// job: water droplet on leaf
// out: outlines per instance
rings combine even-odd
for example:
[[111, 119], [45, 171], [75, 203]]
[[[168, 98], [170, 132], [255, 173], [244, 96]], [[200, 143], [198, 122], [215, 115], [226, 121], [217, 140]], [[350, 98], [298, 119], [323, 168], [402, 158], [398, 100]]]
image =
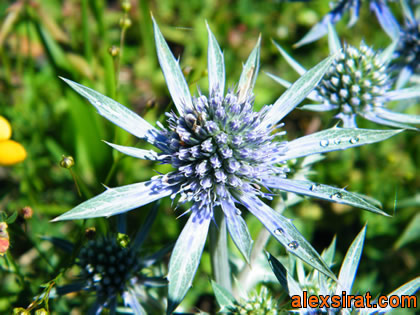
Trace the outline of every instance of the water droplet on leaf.
[[281, 228], [279, 228], [275, 230], [274, 233], [274, 234], [279, 235], [279, 236], [284, 234], [284, 230]]
[[314, 184], [313, 183], [310, 187], [311, 192], [312, 191], [315, 191], [316, 190], [318, 185]]
[[329, 140], [325, 139], [324, 139], [320, 141], [320, 146], [323, 147], [327, 147], [329, 144]]
[[360, 141], [359, 137], [352, 137], [350, 140], [350, 142], [351, 144], [355, 144]]
[[289, 243], [288, 242], [288, 247], [293, 250], [297, 249], [299, 247], [299, 243], [297, 241], [293, 241]]
[[339, 192], [337, 192], [333, 194], [330, 196], [332, 199], [340, 199], [342, 198], [342, 194]]

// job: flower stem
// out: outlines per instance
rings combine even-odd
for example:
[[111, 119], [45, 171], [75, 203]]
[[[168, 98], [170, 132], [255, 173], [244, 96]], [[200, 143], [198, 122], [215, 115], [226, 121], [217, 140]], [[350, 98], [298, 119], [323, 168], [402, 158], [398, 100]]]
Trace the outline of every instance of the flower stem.
[[210, 229], [210, 252], [211, 262], [213, 277], [217, 283], [226, 289], [230, 292], [232, 291], [231, 276], [229, 262], [228, 258], [227, 239], [226, 224], [223, 212], [220, 208], [214, 208], [214, 217], [215, 221], [211, 224]]

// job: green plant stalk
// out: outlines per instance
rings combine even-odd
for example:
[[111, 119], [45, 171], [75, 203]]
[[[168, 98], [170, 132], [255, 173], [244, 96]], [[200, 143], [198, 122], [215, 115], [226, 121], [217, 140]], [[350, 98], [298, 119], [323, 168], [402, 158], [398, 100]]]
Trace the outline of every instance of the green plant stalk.
[[226, 224], [223, 212], [219, 207], [214, 209], [214, 220], [210, 227], [210, 254], [213, 277], [216, 282], [230, 292], [232, 292], [231, 276], [229, 263], [228, 256], [227, 239]]
[[149, 5], [148, 0], [139, 0], [139, 5], [138, 5], [140, 17], [140, 32], [142, 40], [142, 46], [145, 50], [147, 58], [151, 64], [157, 64], [156, 56], [154, 48], [154, 42], [152, 25], [151, 21]]
[[119, 162], [123, 156], [119, 155], [114, 160], [110, 170], [109, 171], [104, 182], [105, 187], [107, 185], [108, 185], [114, 174], [116, 170], [117, 166]]
[[82, 0], [82, 24], [83, 34], [84, 48], [84, 52], [86, 59], [90, 62], [92, 59], [92, 50], [93, 52], [92, 45], [92, 39], [90, 38], [89, 25], [89, 20], [88, 9], [89, 5], [88, 4], [88, 0]]
[[[127, 28], [123, 26], [121, 30], [120, 40], [119, 47], [119, 52], [118, 56], [114, 59], [115, 65], [115, 72], [116, 90], [116, 94], [118, 97], [119, 86], [120, 82], [119, 77], [120, 70], [120, 66], [123, 55], [123, 50], [125, 38], [125, 36]], [[128, 18], [128, 14], [126, 12], [124, 15], [124, 18]]]
[[18, 265], [11, 254], [10, 251], [7, 251], [6, 254], [7, 259], [12, 265], [16, 275], [18, 276], [19, 280], [24, 288], [26, 285], [23, 274], [22, 274], [20, 269]]
[[83, 196], [82, 195], [78, 184], [77, 181], [75, 174], [72, 170], [73, 169], [69, 169], [71, 175], [75, 184], [79, 197]]

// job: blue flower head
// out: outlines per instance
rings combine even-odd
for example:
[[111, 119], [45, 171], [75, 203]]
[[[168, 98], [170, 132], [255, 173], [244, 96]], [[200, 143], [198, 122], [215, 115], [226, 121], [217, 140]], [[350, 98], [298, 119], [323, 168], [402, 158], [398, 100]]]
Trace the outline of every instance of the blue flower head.
[[79, 205], [54, 220], [65, 220], [109, 216], [128, 211], [167, 196], [191, 205], [187, 212], [190, 216], [176, 243], [170, 259], [168, 276], [169, 286], [168, 313], [173, 311], [182, 300], [191, 285], [200, 260], [210, 225], [215, 211], [222, 211], [230, 236], [247, 260], [250, 254], [252, 242], [247, 226], [237, 206], [241, 205], [255, 215], [277, 240], [291, 252], [325, 274], [334, 277], [319, 255], [298, 231], [291, 222], [263, 202], [260, 198], [271, 198], [264, 188], [277, 189], [360, 207], [382, 214], [386, 214], [359, 195], [340, 189], [303, 180], [287, 179], [288, 170], [287, 161], [300, 157], [353, 147], [382, 140], [400, 132], [393, 131], [332, 128], [288, 142], [284, 140], [280, 122], [319, 82], [335, 57], [330, 57], [307, 72], [288, 89], [273, 105], [265, 106], [258, 113], [254, 109], [254, 98], [252, 92], [259, 68], [260, 39], [245, 64], [236, 89], [225, 92], [225, 76], [224, 57], [214, 36], [208, 27], [208, 56], [209, 94], [192, 97], [177, 60], [173, 56], [155, 21], [154, 27], [158, 58], [177, 112], [167, 113], [167, 124], [154, 127], [129, 109], [95, 91], [74, 82], [64, 79], [69, 85], [93, 104], [100, 114], [139, 138], [147, 140], [157, 148], [159, 152], [108, 143], [118, 151], [137, 158], [151, 160], [171, 165], [174, 170], [166, 174], [156, 176], [149, 181], [115, 188], [109, 188], [103, 193]]
[[[150, 229], [151, 224], [156, 216], [157, 207], [153, 207], [146, 220], [147, 224], [141, 227], [133, 240], [129, 239], [128, 235], [124, 234], [126, 225], [125, 216], [119, 216], [117, 228], [120, 233], [97, 237], [86, 242], [80, 249], [75, 263], [80, 267], [80, 273], [72, 283], [57, 288], [57, 295], [63, 295], [71, 292], [82, 291], [92, 292], [96, 298], [89, 310], [89, 314], [101, 314], [106, 307], [111, 313], [115, 313], [120, 298], [129, 309], [136, 314], [147, 314], [147, 310], [161, 313], [164, 307], [148, 293], [147, 288], [166, 286], [168, 281], [161, 277], [151, 277], [148, 268], [161, 259], [171, 249], [172, 245], [166, 247], [150, 255], [139, 254], [141, 247]], [[45, 237], [55, 245], [71, 254], [79, 247], [64, 239]], [[141, 304], [147, 300], [154, 303], [148, 303], [145, 310]]]
[[[345, 14], [350, 13], [351, 17], [348, 23], [348, 27], [353, 26], [357, 21], [359, 17], [359, 13], [362, 2], [361, 0], [337, 0], [332, 5], [331, 11], [325, 15], [321, 21], [314, 26], [312, 28], [301, 40], [296, 43], [296, 46], [300, 46], [308, 44], [317, 40], [328, 33], [328, 23], [333, 25], [340, 21]], [[370, 9], [374, 12], [380, 24], [384, 30], [391, 38], [395, 38], [398, 34], [399, 30], [398, 23], [391, 12], [387, 5], [387, 0], [369, 0]]]
[[[358, 116], [382, 125], [401, 128], [414, 129], [408, 124], [420, 124], [420, 115], [410, 115], [394, 112], [386, 107], [387, 103], [391, 101], [420, 97], [420, 86], [403, 89], [393, 89], [387, 68], [394, 50], [395, 43], [383, 51], [375, 51], [362, 42], [358, 49], [347, 44], [342, 48], [339, 40], [334, 30], [330, 24], [329, 43], [331, 53], [337, 53], [336, 57], [320, 83], [308, 97], [312, 101], [319, 104], [312, 104], [306, 105], [300, 108], [315, 111], [333, 111], [338, 119], [342, 120], [344, 128], [352, 128], [357, 127], [356, 118]], [[294, 69], [300, 74], [304, 74], [306, 70], [288, 55], [279, 45], [275, 43], [280, 52]], [[287, 87], [291, 84], [273, 75], [269, 74], [274, 80]]]
[[398, 43], [394, 53], [393, 58], [390, 64], [390, 70], [397, 75], [397, 88], [404, 86], [410, 79], [413, 75], [419, 77], [420, 75], [420, 21], [415, 16], [412, 10], [406, 1], [401, 1], [404, 15], [404, 25], [400, 27], [399, 35], [394, 40]]

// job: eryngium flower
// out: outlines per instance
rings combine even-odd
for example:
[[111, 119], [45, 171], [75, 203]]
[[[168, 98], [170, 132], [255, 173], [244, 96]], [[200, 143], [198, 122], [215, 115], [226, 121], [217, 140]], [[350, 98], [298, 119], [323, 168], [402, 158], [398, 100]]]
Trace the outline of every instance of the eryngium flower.
[[[318, 314], [322, 314], [331, 312], [335, 314], [342, 314], [346, 313], [367, 315], [370, 314], [384, 314], [389, 312], [393, 309], [389, 306], [382, 308], [377, 306], [368, 308], [361, 298], [355, 299], [345, 307], [339, 308], [333, 304], [334, 300], [330, 298], [335, 295], [342, 296], [344, 291], [347, 296], [352, 295], [352, 289], [358, 268], [363, 249], [366, 230], [366, 225], [356, 237], [350, 246], [343, 260], [339, 273], [337, 283], [315, 271], [306, 274], [303, 265], [300, 261], [292, 261], [293, 257], [287, 257], [284, 261], [290, 262], [288, 269], [270, 253], [268, 257], [270, 265], [277, 278], [290, 297], [299, 297], [301, 306], [303, 300], [311, 295], [329, 297], [327, 300], [329, 305], [333, 307], [326, 308], [325, 305], [317, 308], [305, 307], [289, 310], [289, 313], [296, 313], [304, 315]], [[415, 294], [420, 288], [420, 277], [417, 277], [388, 294], [388, 299], [392, 296], [412, 296], [404, 300], [405, 306], [399, 305], [405, 308], [413, 308], [416, 300]], [[334, 257], [336, 240], [335, 237], [330, 246], [322, 252], [322, 256], [327, 263], [331, 266], [335, 265], [336, 261]], [[373, 296], [369, 302], [372, 305], [378, 305], [378, 302]], [[298, 280], [294, 280], [293, 273], [298, 275]], [[296, 273], [292, 271], [296, 266]]]
[[214, 211], [223, 211], [230, 236], [246, 259], [250, 254], [252, 242], [248, 229], [236, 204], [241, 204], [259, 219], [277, 240], [295, 255], [327, 275], [332, 275], [318, 254], [289, 220], [261, 201], [259, 197], [271, 198], [261, 187], [287, 191], [360, 207], [382, 214], [386, 214], [358, 195], [336, 188], [305, 181], [288, 179], [286, 161], [304, 156], [348, 148], [385, 139], [400, 131], [392, 131], [333, 128], [288, 142], [275, 140], [285, 134], [278, 131], [280, 120], [292, 110], [316, 85], [332, 62], [332, 56], [306, 73], [272, 105], [266, 106], [259, 112], [254, 112], [252, 92], [259, 68], [260, 40], [245, 63], [236, 92], [229, 90], [225, 96], [225, 72], [223, 55], [214, 36], [208, 27], [209, 41], [208, 54], [209, 94], [192, 98], [178, 62], [173, 56], [158, 27], [154, 21], [155, 37], [158, 57], [170, 92], [178, 113], [168, 113], [168, 128], [159, 123], [157, 129], [127, 108], [95, 91], [74, 82], [64, 79], [68, 84], [92, 103], [100, 114], [139, 138], [145, 139], [161, 151], [146, 150], [113, 144], [109, 144], [121, 152], [136, 157], [170, 164], [175, 170], [165, 175], [159, 175], [146, 182], [108, 189], [103, 193], [85, 202], [59, 217], [55, 220], [78, 219], [113, 215], [131, 210], [166, 196], [179, 197], [179, 203], [191, 202], [190, 217], [176, 243], [170, 260], [168, 277], [169, 283], [168, 313], [174, 310], [189, 289], [198, 266]]
[[[415, 86], [410, 88], [393, 90], [392, 82], [387, 72], [387, 67], [393, 51], [394, 45], [392, 45], [382, 52], [375, 51], [362, 42], [358, 49], [349, 45], [342, 48], [334, 29], [330, 26], [329, 43], [331, 52], [337, 55], [321, 82], [307, 98], [320, 104], [303, 105], [301, 108], [314, 111], [332, 111], [336, 113], [335, 117], [343, 121], [343, 128], [357, 128], [356, 115], [376, 123], [393, 127], [413, 129], [409, 124], [420, 124], [420, 115], [409, 115], [395, 112], [385, 107], [389, 101], [420, 97], [420, 86]], [[280, 52], [288, 62], [301, 76], [307, 71], [282, 49], [279, 45], [275, 43]], [[287, 88], [290, 83], [269, 73], [268, 75]]]
[[[80, 249], [77, 262], [82, 270], [74, 282], [57, 288], [57, 294], [61, 295], [82, 290], [95, 293], [96, 298], [95, 303], [89, 308], [89, 314], [101, 314], [106, 307], [111, 313], [115, 313], [118, 303], [119, 296], [121, 296], [125, 306], [130, 308], [134, 314], [147, 314], [148, 312], [161, 313], [163, 309], [158, 301], [149, 294], [148, 289], [154, 287], [161, 287], [167, 285], [167, 281], [161, 277], [150, 277], [144, 270], [163, 258], [172, 246], [168, 246], [150, 255], [139, 255], [140, 249], [149, 231], [158, 209], [154, 207], [146, 219], [147, 224], [141, 227], [134, 239], [130, 241], [127, 235], [122, 233], [125, 229], [124, 217], [119, 217], [119, 223], [117, 228], [121, 233], [98, 238], [89, 241]], [[45, 237], [54, 244], [71, 254], [75, 251], [75, 245], [64, 239]]]
[[[300, 41], [296, 43], [296, 46], [301, 46], [315, 41], [327, 34], [328, 30], [328, 24], [335, 24], [340, 21], [345, 14], [349, 13], [352, 14], [348, 23], [348, 27], [352, 27], [357, 21], [359, 17], [359, 12], [362, 0], [337, 0], [333, 6], [330, 12], [325, 15], [321, 21], [314, 26], [312, 28]], [[392, 39], [398, 34], [398, 24], [387, 5], [387, 0], [369, 0], [370, 9], [374, 12], [379, 22], [383, 29]]]
[[393, 38], [398, 44], [393, 56], [393, 59], [390, 64], [390, 70], [397, 75], [397, 83], [396, 87], [399, 88], [405, 85], [413, 75], [420, 76], [420, 22], [416, 18], [410, 7], [406, 1], [401, 1], [404, 15], [404, 25], [400, 26], [400, 30], [397, 38]]
[[87, 282], [87, 290], [96, 291], [97, 299], [99, 303], [106, 307], [109, 301], [113, 299], [120, 293], [125, 291], [130, 280], [141, 268], [140, 260], [137, 256], [135, 251], [128, 247], [123, 247], [117, 243], [115, 238], [108, 237], [95, 240], [90, 240], [79, 252], [79, 264], [82, 270], [80, 277]]

